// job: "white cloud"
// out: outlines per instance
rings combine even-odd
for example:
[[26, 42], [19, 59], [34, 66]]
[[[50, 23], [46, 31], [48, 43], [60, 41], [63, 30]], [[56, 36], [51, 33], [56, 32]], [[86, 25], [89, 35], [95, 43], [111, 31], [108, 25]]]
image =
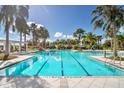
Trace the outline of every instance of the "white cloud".
[[27, 24], [30, 26], [32, 23], [36, 23], [34, 22], [27, 22]]
[[124, 27], [121, 27], [119, 30], [119, 32], [124, 33]]
[[63, 38], [66, 38], [67, 36], [68, 35], [63, 35]]
[[103, 38], [101, 41], [102, 44], [107, 40], [109, 39]]
[[65, 39], [72, 39], [74, 37], [71, 35], [67, 35], [63, 34], [62, 37]]
[[11, 30], [8, 32], [11, 34], [15, 33]]
[[37, 28], [44, 27], [44, 25], [33, 22], [27, 22], [28, 26], [29, 26], [33, 23], [35, 23], [37, 26]]
[[5, 40], [5, 38], [4, 37], [0, 37], [0, 40]]
[[60, 38], [58, 37], [62, 37], [63, 33], [61, 32], [56, 32], [54, 36], [55, 37]]
[[44, 27], [44, 26], [40, 24], [36, 24], [37, 26], [37, 28]]
[[67, 35], [67, 37], [68, 39], [72, 39], [74, 37], [71, 35]]
[[53, 40], [49, 39], [45, 40], [48, 42], [53, 42]]

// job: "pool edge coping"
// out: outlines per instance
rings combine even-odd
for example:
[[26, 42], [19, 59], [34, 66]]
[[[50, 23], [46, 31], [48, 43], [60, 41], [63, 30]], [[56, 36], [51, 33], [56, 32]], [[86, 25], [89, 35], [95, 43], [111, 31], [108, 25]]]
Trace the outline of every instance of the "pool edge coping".
[[[19, 61], [16, 61], [11, 64], [1, 67], [0, 66], [0, 70], [2, 70], [6, 68], [20, 63], [24, 61], [34, 57], [34, 55], [32, 56]], [[9, 62], [8, 60], [7, 62]]]

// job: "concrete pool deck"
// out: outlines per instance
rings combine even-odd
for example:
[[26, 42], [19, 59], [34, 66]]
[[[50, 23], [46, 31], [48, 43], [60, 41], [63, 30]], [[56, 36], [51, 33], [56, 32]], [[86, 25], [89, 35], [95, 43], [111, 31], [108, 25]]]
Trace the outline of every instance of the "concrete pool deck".
[[122, 69], [123, 71], [124, 69], [124, 61], [116, 61], [114, 62], [113, 60], [106, 58], [103, 56], [90, 56], [90, 58], [94, 60], [98, 60], [106, 64], [114, 66]]
[[117, 76], [113, 77], [110, 76], [106, 77], [93, 77], [95, 76], [91, 77], [87, 77], [83, 76], [85, 77], [53, 77], [55, 78], [51, 77], [0, 77], [0, 88], [124, 88], [124, 77]]
[[18, 57], [10, 60], [4, 61], [0, 61], [0, 69], [4, 68], [5, 67], [10, 66], [10, 65], [18, 63], [22, 61], [30, 58], [34, 56], [35, 55], [29, 55], [31, 54], [27, 55], [15, 55]]

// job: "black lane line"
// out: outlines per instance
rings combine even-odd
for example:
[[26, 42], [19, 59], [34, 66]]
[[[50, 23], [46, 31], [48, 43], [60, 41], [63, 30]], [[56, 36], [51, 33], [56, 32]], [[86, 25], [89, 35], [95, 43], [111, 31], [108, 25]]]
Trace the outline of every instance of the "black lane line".
[[93, 76], [91, 75], [90, 75], [80, 62], [70, 53], [69, 53], [76, 61], [82, 68], [88, 76]]
[[62, 76], [64, 76], [64, 72], [63, 65], [62, 55], [62, 51], [61, 53], [61, 70]]
[[40, 72], [43, 67], [44, 67], [47, 62], [48, 62], [49, 58], [48, 58], [38, 71], [35, 76], [37, 76]]

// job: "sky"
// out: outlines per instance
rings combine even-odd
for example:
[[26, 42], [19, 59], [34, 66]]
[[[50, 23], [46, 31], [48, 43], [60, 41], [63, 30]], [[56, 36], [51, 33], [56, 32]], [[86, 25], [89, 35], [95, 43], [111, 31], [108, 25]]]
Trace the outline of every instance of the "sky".
[[[102, 33], [101, 29], [99, 29], [95, 31], [94, 32], [93, 27], [91, 23], [92, 18], [91, 14], [93, 9], [94, 10], [97, 7], [95, 6], [91, 6], [81, 5], [83, 6], [75, 5], [74, 6], [70, 5], [66, 6], [62, 5], [57, 5], [59, 6], [53, 5], [49, 6], [51, 5], [46, 6], [42, 5], [39, 6], [37, 5], [33, 6], [30, 6], [29, 15], [28, 23], [29, 22], [34, 22], [38, 24], [44, 25], [48, 30], [50, 35], [50, 39], [53, 40], [55, 40], [59, 38], [71, 38], [73, 34], [76, 30], [76, 29], [81, 28], [85, 30], [87, 34], [87, 32], [92, 32], [96, 34], [101, 35]], [[19, 36], [18, 33], [13, 33], [10, 29], [10, 39], [15, 40], [19, 40]], [[3, 28], [4, 27], [0, 26], [0, 39], [3, 38], [5, 38], [5, 33], [3, 32]], [[28, 38], [30, 39], [30, 35]]]

